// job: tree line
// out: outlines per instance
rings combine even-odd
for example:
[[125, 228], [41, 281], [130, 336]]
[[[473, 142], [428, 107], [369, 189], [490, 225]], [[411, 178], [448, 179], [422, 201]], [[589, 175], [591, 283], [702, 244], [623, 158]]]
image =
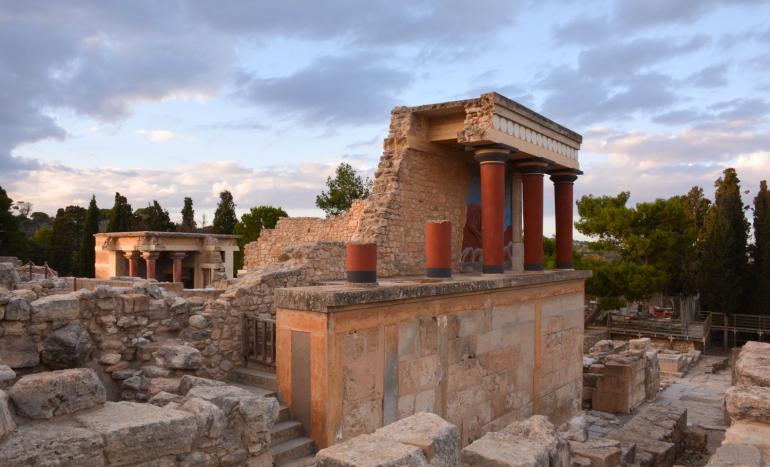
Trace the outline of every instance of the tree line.
[[[240, 235], [239, 244], [241, 251], [235, 255], [235, 269], [240, 269], [243, 264], [243, 246], [258, 239], [262, 230], [274, 228], [279, 219], [289, 215], [280, 207], [262, 205], [251, 208], [238, 219], [233, 194], [227, 190], [220, 192], [218, 204], [211, 225], [207, 224], [206, 215], [202, 216], [200, 226], [196, 221], [192, 198], [184, 197], [180, 223], [173, 222], [167, 210], [156, 200], [144, 207], [133, 209], [127, 198], [116, 191], [113, 206], [108, 209], [100, 209], [93, 195], [87, 208], [75, 205], [59, 208], [53, 217], [43, 212], [32, 212], [32, 203], [10, 199], [4, 189], [0, 186], [0, 256], [15, 256], [25, 262], [32, 261], [37, 264], [47, 263], [62, 276], [94, 277], [94, 233], [106, 232], [145, 231], [211, 233]], [[372, 181], [362, 179], [349, 164], [343, 163], [336, 168], [335, 176], [326, 178], [327, 189], [316, 197], [316, 205], [330, 217], [346, 212], [354, 201], [368, 196]]]
[[[770, 314], [770, 195], [766, 181], [761, 181], [752, 206], [743, 205], [740, 181], [735, 169], [729, 167], [715, 183], [714, 201], [707, 199], [702, 188], [693, 186], [687, 194], [627, 206], [630, 192], [622, 192], [615, 196], [582, 196], [577, 203], [579, 218], [575, 225], [579, 231], [593, 240], [576, 253], [575, 264], [582, 269], [592, 269], [593, 277], [586, 283], [586, 292], [598, 298], [601, 309], [614, 309], [627, 303], [645, 299], [658, 292], [670, 295], [699, 295], [704, 310], [732, 313]], [[752, 223], [747, 218], [747, 213], [752, 214]]]

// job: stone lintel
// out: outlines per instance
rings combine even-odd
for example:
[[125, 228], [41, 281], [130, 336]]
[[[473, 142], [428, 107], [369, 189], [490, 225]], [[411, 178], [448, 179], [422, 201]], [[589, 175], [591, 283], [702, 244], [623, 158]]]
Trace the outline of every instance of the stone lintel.
[[549, 270], [536, 274], [504, 274], [493, 277], [474, 274], [459, 274], [448, 280], [434, 280], [416, 277], [412, 278], [397, 278], [381, 279], [377, 285], [354, 285], [341, 282], [328, 283], [324, 285], [275, 289], [274, 298], [277, 308], [333, 313], [345, 307], [409, 299], [418, 299], [448, 295], [481, 293], [497, 289], [536, 286], [563, 282], [582, 281], [592, 276], [590, 271], [576, 270]]

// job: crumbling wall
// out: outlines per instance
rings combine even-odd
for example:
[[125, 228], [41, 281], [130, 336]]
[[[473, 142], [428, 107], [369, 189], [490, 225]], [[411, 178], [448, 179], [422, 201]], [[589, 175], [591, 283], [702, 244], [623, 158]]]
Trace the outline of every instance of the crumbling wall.
[[164, 393], [151, 404], [131, 402], [106, 402], [106, 390], [92, 369], [78, 368], [26, 375], [6, 392], [0, 389], [0, 465], [11, 467], [35, 465], [152, 465], [175, 466], [206, 465], [272, 465], [270, 431], [278, 414], [278, 402], [273, 398], [262, 397], [248, 391], [213, 380], [185, 377], [181, 388], [176, 394]]

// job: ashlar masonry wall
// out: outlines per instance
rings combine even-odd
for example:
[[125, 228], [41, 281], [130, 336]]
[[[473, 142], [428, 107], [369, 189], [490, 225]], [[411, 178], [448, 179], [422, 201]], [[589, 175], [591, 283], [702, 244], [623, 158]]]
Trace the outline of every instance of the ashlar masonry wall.
[[503, 276], [497, 279], [471, 278], [435, 283], [397, 281], [380, 283], [378, 287], [322, 286], [276, 290], [278, 356], [277, 375], [280, 394], [320, 448], [337, 443], [421, 411], [434, 412], [459, 427], [463, 445], [531, 414], [545, 414], [558, 424], [581, 409], [584, 271], [563, 271], [517, 277]]

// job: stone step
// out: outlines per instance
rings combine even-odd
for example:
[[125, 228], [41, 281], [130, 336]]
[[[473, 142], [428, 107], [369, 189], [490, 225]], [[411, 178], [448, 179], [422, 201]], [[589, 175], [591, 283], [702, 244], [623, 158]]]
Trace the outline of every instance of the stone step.
[[273, 456], [273, 463], [277, 466], [282, 466], [288, 463], [313, 454], [315, 449], [314, 443], [312, 439], [305, 437], [301, 437], [299, 438], [295, 438], [275, 446], [271, 447], [271, 452]]
[[260, 396], [267, 397], [277, 398], [277, 394], [275, 391], [264, 389], [263, 388], [248, 384], [244, 384], [239, 382], [235, 382], [229, 381], [228, 384], [232, 386], [238, 387]]
[[291, 416], [289, 409], [286, 405], [280, 404], [279, 405], [279, 412], [278, 417], [276, 421], [276, 424], [282, 422], [290, 420]]
[[288, 440], [304, 436], [304, 428], [300, 422], [292, 420], [277, 422], [271, 431], [271, 446], [276, 446]]
[[315, 466], [315, 458], [314, 454], [309, 456], [301, 457], [301, 458], [290, 461], [282, 465], [282, 467], [306, 467]]
[[248, 368], [239, 367], [235, 369], [231, 374], [231, 379], [237, 382], [254, 386], [273, 392], [277, 391], [277, 386], [276, 377], [274, 373]]

